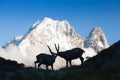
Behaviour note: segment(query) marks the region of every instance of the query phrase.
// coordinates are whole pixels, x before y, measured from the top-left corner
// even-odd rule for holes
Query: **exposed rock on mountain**
[[[99,52],[104,49],[109,47],[107,40],[104,33],[102,29],[98,27],[97,27],[93,29],[90,33],[88,37],[86,38],[84,46],[87,47],[85,48],[91,47],[97,52]]]
[[[38,20],[35,24],[34,23],[28,31],[23,37],[19,36],[8,42],[4,47],[4,53],[10,53],[6,55],[8,56],[9,55],[15,55],[13,56],[8,57],[4,56],[4,57],[9,59],[16,60],[21,63],[23,63],[26,65],[30,66],[34,66],[34,62],[36,59],[36,55],[38,55],[40,53],[50,54],[49,49],[48,51],[47,45],[49,45],[53,52],[56,52],[54,44],[55,43],[60,45],[60,51],[63,51],[71,49],[77,47],[79,47],[85,50],[86,54],[85,52],[83,56],[85,59],[85,61],[88,57],[92,57],[97,54],[96,53],[95,51],[99,52],[99,51],[108,47],[108,44],[106,39],[105,36],[104,32],[99,28],[94,28],[87,39],[85,41],[85,38],[77,34],[73,27],[69,24],[69,22],[65,20],[63,21],[55,20],[48,18],[44,18],[43,22]],[[65,60],[63,58],[57,57],[54,65],[55,69],[59,69],[59,68],[67,66],[64,64],[66,64]],[[79,59],[72,61],[72,64],[76,65],[80,65],[80,63],[81,63]]]

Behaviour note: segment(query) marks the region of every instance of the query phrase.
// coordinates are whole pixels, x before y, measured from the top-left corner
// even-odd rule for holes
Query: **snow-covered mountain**
[[[92,30],[89,35],[86,39],[84,45],[86,48],[91,47],[97,52],[99,52],[104,49],[109,47],[107,40],[104,33],[102,29],[98,27],[97,27],[93,29]]]
[[[19,45],[19,48],[23,48],[23,47],[27,48],[29,46],[33,46],[31,45],[38,46],[39,44],[39,47],[46,47],[48,45],[54,45],[54,43],[59,44],[61,49],[62,50],[71,49],[69,48],[78,47],[83,47],[84,38],[78,35],[70,24],[66,21],[58,21],[58,20],[56,21],[49,18],[45,18],[42,22],[38,22],[37,20],[37,24],[36,22],[24,37],[24,40],[23,38]]]
[[[4,47],[0,49],[0,53],[2,50],[2,55],[3,57],[11,59],[16,60],[30,66],[33,66],[36,59],[36,55],[40,54],[38,53],[43,53],[50,54],[49,49],[48,51],[47,45],[49,45],[53,52],[56,52],[54,45],[54,43],[60,45],[60,51],[63,51],[71,49],[77,47],[79,47],[85,50],[86,54],[85,52],[83,56],[86,60],[86,57],[91,57],[97,54],[96,53],[95,51],[98,51],[103,49],[107,47],[108,47],[107,41],[105,37],[104,32],[99,28],[97,28],[93,29],[88,38],[86,39],[80,35],[77,34],[74,29],[69,23],[69,22],[65,20],[63,21],[55,20],[48,18],[44,18],[44,20],[43,21],[39,21],[39,20],[33,24],[26,34],[22,37],[19,36],[14,38],[14,39],[8,42]],[[66,63],[64,59],[59,57],[57,57],[54,65],[55,69],[58,69],[62,67],[65,67],[65,63]],[[77,65],[80,64],[80,61],[78,61],[79,59],[73,61],[73,64]],[[4,53],[8,53],[10,54],[5,54],[4,56]],[[17,58],[18,57],[20,58]]]

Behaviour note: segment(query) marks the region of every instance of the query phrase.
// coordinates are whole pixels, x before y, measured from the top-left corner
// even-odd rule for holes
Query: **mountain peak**
[[[49,23],[54,23],[58,22],[58,20],[54,20],[51,18],[45,17],[42,21],[41,23],[46,23],[51,24]]]
[[[42,20],[45,21],[54,21],[52,18],[46,17]]]
[[[97,53],[98,52],[101,51],[101,50],[106,48],[109,47],[106,37],[103,31],[100,27],[95,27],[97,28],[93,28],[90,33],[85,42],[85,47],[91,47],[95,49]]]
[[[104,34],[103,30],[99,27],[96,27],[92,29],[90,33],[90,35],[95,34],[97,35]]]
[[[91,30],[98,31],[96,30],[101,31],[102,31],[102,28],[100,27],[96,27]]]

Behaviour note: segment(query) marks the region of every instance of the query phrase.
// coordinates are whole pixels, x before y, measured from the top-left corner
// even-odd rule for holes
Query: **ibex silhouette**
[[[66,67],[68,67],[68,61],[70,64],[70,66],[72,66],[71,62],[74,58],[75,59],[79,58],[81,60],[81,64],[83,64],[84,58],[83,59],[82,55],[85,51],[84,50],[80,48],[76,48],[62,52],[59,52],[59,48],[60,48],[58,44],[58,48],[57,48],[56,44],[55,47],[57,51],[57,55],[65,59],[66,61]]]
[[[42,64],[46,65],[46,69],[48,69],[48,66],[52,66],[51,67],[53,71],[53,65],[57,56],[54,52],[52,52],[49,46],[47,46],[51,54],[51,55],[43,53],[41,53],[35,57],[38,59],[35,61],[35,69],[36,67],[36,63],[40,63],[38,65],[38,69],[41,64]],[[57,46],[56,49],[57,51]]]

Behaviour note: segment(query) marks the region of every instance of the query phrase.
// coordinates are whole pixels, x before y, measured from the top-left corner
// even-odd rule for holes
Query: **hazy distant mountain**
[[[92,47],[96,52],[99,52],[104,49],[108,47],[109,47],[107,40],[104,33],[102,29],[98,27],[97,27],[93,29],[92,30],[87,38],[86,38],[84,46],[88,48],[88,47]]]
[[[88,57],[92,57],[92,56],[96,55],[95,51],[99,51],[108,47],[108,44],[104,33],[100,28],[96,28],[92,30],[88,38],[86,39],[83,37],[77,34],[73,27],[69,24],[69,22],[65,20],[63,21],[55,20],[48,18],[44,18],[43,22],[38,20],[35,24],[33,24],[26,34],[22,37],[20,36],[16,37],[7,43],[4,47],[4,49],[1,49],[2,53],[10,53],[8,54],[2,54],[3,57],[13,59],[19,61],[17,62],[22,62],[26,64],[27,65],[31,65],[33,66],[36,59],[36,55],[40,53],[43,53],[50,54],[48,49],[47,46],[48,45],[49,45],[51,49],[55,52],[56,52],[54,45],[54,43],[59,44],[60,46],[60,51],[63,51],[77,47],[79,47],[85,50],[86,52],[83,56],[84,58]],[[58,56],[54,65],[56,69],[60,68],[65,66],[65,60],[59,57]],[[77,61],[80,59],[73,61],[73,64],[77,65],[80,64],[80,61]],[[10,55],[12,56],[9,56]]]
[[[11,41],[10,39],[4,46],[3,44],[3,48],[5,48],[9,46],[9,44],[14,44],[19,45],[20,40],[21,42],[22,36],[18,36],[14,37]]]

